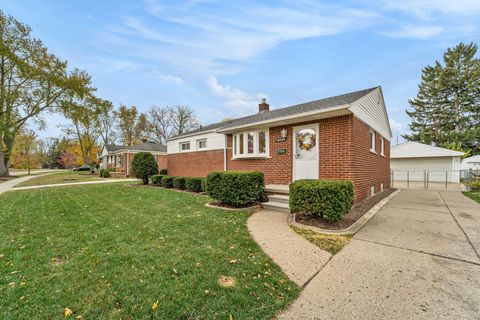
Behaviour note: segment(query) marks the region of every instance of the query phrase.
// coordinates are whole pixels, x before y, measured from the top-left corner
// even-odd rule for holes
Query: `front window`
[[[255,130],[237,134],[233,135],[233,148],[235,157],[263,157],[267,156],[268,144],[268,130]]]
[[[190,150],[190,143],[189,141],[187,142],[181,142],[180,145],[180,150],[182,151],[186,151]]]

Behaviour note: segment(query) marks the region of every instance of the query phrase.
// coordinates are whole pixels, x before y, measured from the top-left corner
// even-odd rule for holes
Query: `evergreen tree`
[[[411,117],[412,121],[410,127],[412,134],[403,136],[408,140],[418,141],[423,143],[437,145],[461,143],[463,149],[477,149],[480,141],[480,60],[475,57],[477,46],[473,43],[467,44],[461,43],[455,47],[447,49],[443,57],[443,65],[437,61],[434,66],[427,66],[422,71],[422,77],[417,96],[409,101],[412,110],[407,110],[407,114]]]

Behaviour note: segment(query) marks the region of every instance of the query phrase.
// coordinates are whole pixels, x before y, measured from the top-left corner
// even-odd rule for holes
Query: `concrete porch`
[[[289,200],[289,185],[277,184],[269,184],[265,186],[265,191],[267,196],[270,201],[263,203],[263,208],[266,210],[281,212],[290,213]]]

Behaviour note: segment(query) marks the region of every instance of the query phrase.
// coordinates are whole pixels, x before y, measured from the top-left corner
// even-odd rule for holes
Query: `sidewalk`
[[[319,248],[293,231],[288,224],[288,214],[286,213],[263,210],[254,214],[248,219],[247,224],[249,230],[254,240],[259,244],[262,249],[283,271],[286,275],[300,287],[304,286],[327,264],[331,257],[331,254]]]
[[[128,178],[126,179],[113,179],[105,180],[89,181],[70,183],[53,184],[45,185],[32,186],[20,187],[11,189],[12,191],[21,190],[37,189],[42,188],[56,187],[63,186],[68,186],[96,184],[114,183],[119,182],[135,182],[140,180],[132,178]]]
[[[49,172],[51,173],[48,173],[40,175],[33,175],[22,177],[21,177],[4,182],[0,183],[0,194],[1,194],[7,191],[11,190],[17,185],[25,181],[29,180],[33,178],[39,177],[51,174],[54,172]]]

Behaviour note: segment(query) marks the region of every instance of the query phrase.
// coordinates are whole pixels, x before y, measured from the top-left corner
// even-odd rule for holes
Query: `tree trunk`
[[[0,176],[9,176],[8,161],[2,147],[3,141],[3,135],[1,131],[0,132]]]

